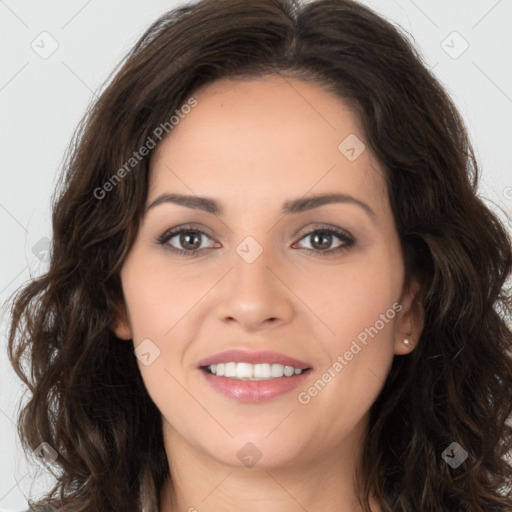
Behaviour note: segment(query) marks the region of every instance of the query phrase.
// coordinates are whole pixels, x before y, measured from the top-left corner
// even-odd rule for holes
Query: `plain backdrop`
[[[74,129],[99,88],[119,61],[151,22],[164,12],[184,2],[156,0],[20,0],[0,0],[0,168],[1,176],[0,199],[1,253],[0,276],[0,299],[4,304],[11,293],[30,278],[44,271],[46,250],[51,239],[50,202],[64,153]],[[429,66],[445,86],[465,118],[482,171],[480,192],[494,210],[499,206],[512,216],[512,65],[512,32],[510,28],[512,5],[510,0],[376,0],[363,2],[402,27],[410,34]],[[0,379],[0,512],[25,511],[28,495],[37,496],[53,481],[39,465],[26,461],[16,435],[15,414],[24,390],[9,364],[5,350],[8,315],[3,314],[1,327]]]

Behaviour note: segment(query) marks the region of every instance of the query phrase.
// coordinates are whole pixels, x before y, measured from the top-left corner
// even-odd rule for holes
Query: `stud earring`
[[[410,344],[409,338],[408,340],[406,337],[403,341],[403,343],[407,346],[411,345]]]

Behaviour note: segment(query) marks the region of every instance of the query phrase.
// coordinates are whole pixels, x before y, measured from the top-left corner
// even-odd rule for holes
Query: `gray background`
[[[49,213],[50,201],[65,150],[76,125],[84,113],[87,106],[120,59],[149,24],[165,11],[184,2],[156,0],[71,0],[0,0],[0,135],[1,153],[0,221],[2,240],[0,275],[0,302],[4,302],[15,289],[45,269],[45,250],[51,237]],[[511,0],[377,0],[363,2],[403,27],[411,34],[426,61],[454,99],[466,121],[482,171],[480,191],[493,209],[500,207],[512,215],[512,178],[511,165],[512,119],[512,62]],[[53,481],[47,471],[26,461],[17,440],[14,421],[15,411],[24,391],[11,369],[5,352],[8,315],[3,313],[1,327],[0,380],[0,512],[23,511],[26,506],[26,496],[36,496]],[[53,44],[57,49],[48,56]]]

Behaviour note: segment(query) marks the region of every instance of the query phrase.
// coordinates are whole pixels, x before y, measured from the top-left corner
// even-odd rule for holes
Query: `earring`
[[[411,345],[410,344],[410,342],[406,337],[403,341],[403,343],[407,346]]]

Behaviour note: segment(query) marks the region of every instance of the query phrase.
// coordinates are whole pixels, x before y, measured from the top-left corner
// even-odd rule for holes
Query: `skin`
[[[179,193],[214,198],[225,208],[222,216],[166,202],[148,210],[121,273],[126,306],[113,328],[119,338],[132,339],[135,347],[148,337],[161,353],[147,366],[137,360],[147,391],[162,414],[165,446],[174,486],[163,486],[160,511],[304,511],[360,511],[351,480],[366,433],[369,409],[381,390],[393,359],[412,350],[422,328],[422,314],[415,298],[419,285],[404,288],[404,264],[382,169],[368,148],[352,162],[337,147],[350,133],[365,141],[356,116],[343,101],[316,84],[273,75],[247,81],[217,81],[193,94],[198,103],[155,150],[152,159],[147,206],[163,193]],[[240,403],[217,393],[205,381],[196,365],[201,359],[230,348],[274,350],[310,363],[313,368],[304,386],[269,401],[255,404]],[[396,302],[403,307],[308,404],[299,403],[297,395],[312,385],[346,351],[361,332],[374,324]],[[353,202],[328,204],[302,213],[281,214],[283,202],[310,195],[335,192],[348,194],[372,207],[374,217]],[[175,254],[168,248],[191,250],[177,235],[164,246],[155,242],[166,230],[186,223],[208,234],[198,235],[201,249],[195,256]],[[352,246],[323,257],[322,251],[345,245],[335,234],[324,250],[310,231],[327,227],[342,228],[357,240]],[[254,238],[264,251],[249,265],[235,250],[248,235]],[[247,468],[236,454],[249,441],[263,454],[255,465]],[[412,341],[410,347],[403,344],[404,337]]]

